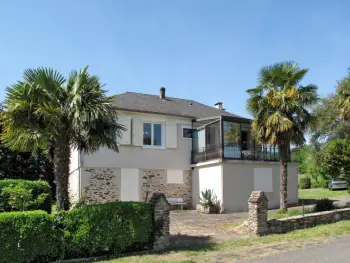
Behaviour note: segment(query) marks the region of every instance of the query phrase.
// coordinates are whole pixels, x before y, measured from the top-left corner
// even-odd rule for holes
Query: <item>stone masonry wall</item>
[[[343,220],[350,220],[350,207],[345,209],[340,209],[322,212],[310,214],[307,214],[303,216],[298,216],[280,219],[270,220],[267,221],[267,234],[277,234],[286,233],[294,230],[308,228],[313,227],[317,225],[326,224],[337,222]]]
[[[350,220],[350,208],[333,210],[329,211],[315,213],[279,219],[268,220],[267,214],[268,210],[268,201],[263,191],[253,191],[248,201],[249,210],[248,213],[248,220],[244,224],[247,228],[250,233],[256,235],[277,234],[286,233],[294,230],[308,228],[313,227],[319,225],[332,223],[337,222],[343,220]]]
[[[111,202],[120,200],[120,191],[119,187],[120,183],[120,169],[116,168],[83,168],[83,175],[89,177],[84,180],[88,180],[88,184],[83,191],[82,195],[87,203],[91,204]]]
[[[163,193],[167,198],[172,197],[179,197],[177,198],[183,197],[185,202],[190,206],[192,201],[191,185],[192,183],[191,171],[184,171],[184,184],[167,184],[167,170],[156,170],[140,169],[141,175],[141,188],[140,192],[141,200],[139,201],[145,201],[147,196],[147,202],[151,198],[154,193]]]

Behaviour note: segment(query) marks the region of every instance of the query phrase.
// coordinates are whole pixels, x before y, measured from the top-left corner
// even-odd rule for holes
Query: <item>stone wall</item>
[[[86,202],[90,204],[103,203],[116,201],[120,200],[120,168],[82,168],[82,176],[84,176],[85,186],[83,190],[82,195]]]
[[[266,234],[266,229],[268,214],[268,201],[264,192],[262,191],[253,191],[250,196],[249,200],[248,201],[248,221],[247,219],[249,233],[254,235],[258,235],[261,236]]]
[[[294,230],[308,228],[313,227],[317,225],[327,224],[337,222],[343,220],[350,220],[350,207],[345,209],[340,209],[310,214],[307,214],[303,216],[298,216],[280,219],[271,220],[267,221],[267,230],[266,230],[268,234],[277,234],[286,233]]]
[[[319,225],[332,223],[337,222],[343,220],[350,220],[350,208],[333,210],[329,211],[307,214],[303,216],[296,216],[287,218],[279,219],[268,220],[268,201],[263,191],[253,191],[248,201],[248,205],[249,209],[248,214],[248,220],[244,224],[250,234],[259,235],[273,234],[277,234],[286,233],[294,230],[308,228],[313,227]]]
[[[164,194],[160,193],[154,193],[150,199],[149,203],[152,205],[154,214],[154,238],[153,251],[157,251],[166,249],[169,245],[170,241],[170,219],[169,204]]]
[[[167,170],[159,170],[151,169],[153,170],[145,169],[140,169],[141,177],[141,187],[140,191],[141,201],[150,200],[150,199],[154,193],[163,193],[167,198],[172,197],[184,197],[184,202],[191,206],[192,198],[191,188],[192,182],[191,175],[191,171],[184,171],[184,184],[171,184],[167,183]]]

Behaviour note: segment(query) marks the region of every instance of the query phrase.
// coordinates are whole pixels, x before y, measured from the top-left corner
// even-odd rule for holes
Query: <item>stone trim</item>
[[[150,199],[154,193],[162,193],[168,198],[175,197],[179,198],[182,197],[185,203],[191,206],[192,202],[192,175],[191,171],[183,171],[184,183],[182,184],[171,183],[167,183],[167,170],[163,169],[140,169],[141,176],[140,201],[146,201]]]
[[[84,201],[89,204],[93,204],[111,202],[120,201],[120,191],[119,187],[120,181],[120,169],[116,168],[83,168],[83,175],[88,182],[86,187],[82,191],[82,196],[85,200]]]

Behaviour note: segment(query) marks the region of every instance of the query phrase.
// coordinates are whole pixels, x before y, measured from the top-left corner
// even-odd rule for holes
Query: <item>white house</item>
[[[247,200],[252,190],[264,190],[269,200],[270,208],[279,207],[279,174],[278,149],[261,145],[255,143],[250,134],[250,120],[233,114],[222,109],[222,103],[216,103],[214,108],[191,100],[166,97],[164,88],[160,88],[160,95],[152,95],[129,92],[123,93],[117,96],[115,103],[120,115],[119,122],[127,128],[120,142],[119,153],[103,148],[91,155],[86,155],[72,150],[69,183],[69,190],[71,202],[75,202],[83,196],[89,203],[99,203],[119,200],[124,201],[130,200],[145,201],[149,199],[154,192],[163,192],[168,198],[181,197],[188,206],[195,207],[199,200],[200,192],[206,189],[212,189],[217,197],[221,212],[231,212],[247,210]],[[289,163],[288,174],[288,203],[298,203],[297,186],[297,163]]]

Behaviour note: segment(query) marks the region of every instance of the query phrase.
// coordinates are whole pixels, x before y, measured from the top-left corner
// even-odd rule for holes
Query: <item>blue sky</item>
[[[0,101],[5,97],[5,87],[20,79],[24,68],[50,65],[68,76],[69,71],[89,65],[91,73],[98,74],[111,94],[129,91],[158,94],[160,86],[166,87],[168,96],[192,99],[211,105],[218,101],[224,102],[224,107],[230,111],[244,116],[248,116],[245,110],[246,89],[255,87],[258,70],[263,66],[285,60],[293,60],[310,70],[303,84],[313,83],[319,85],[319,93],[324,96],[335,90],[336,81],[345,76],[350,65],[350,21],[348,13],[350,9],[350,2],[345,0],[331,1],[289,1],[183,0],[174,1],[166,0],[127,0],[21,1],[1,1],[0,12]]]

